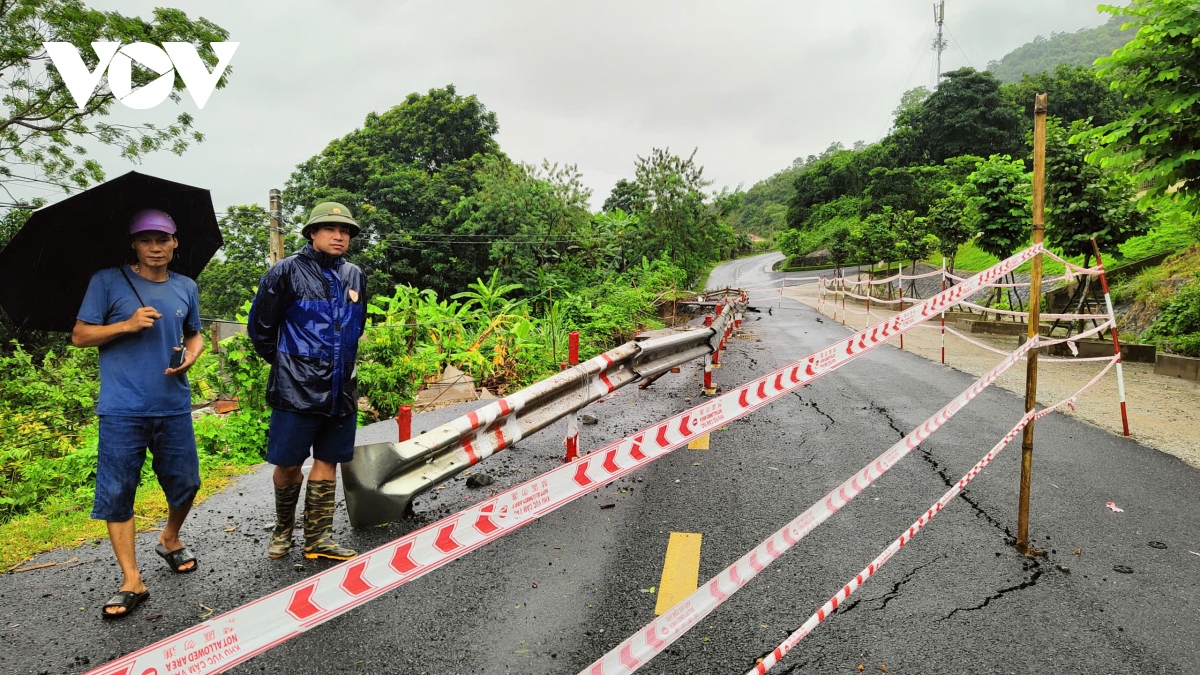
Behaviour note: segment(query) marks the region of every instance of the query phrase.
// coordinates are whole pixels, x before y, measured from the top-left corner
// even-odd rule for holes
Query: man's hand
[[[180,366],[173,368],[167,368],[164,372],[167,376],[181,374],[187,371],[196,361],[199,355],[195,354],[190,351],[185,351],[184,359]],[[175,346],[174,351],[178,352],[183,348]]]
[[[124,323],[129,332],[134,333],[153,327],[155,320],[162,318],[162,315],[152,307],[140,307],[128,320],[127,319]]]
[[[184,374],[198,359],[205,349],[203,337],[199,331],[185,336],[184,343],[185,352],[183,361],[180,366],[173,368],[168,368],[164,371],[166,376],[180,375]],[[177,347],[174,349],[177,351],[181,348]]]

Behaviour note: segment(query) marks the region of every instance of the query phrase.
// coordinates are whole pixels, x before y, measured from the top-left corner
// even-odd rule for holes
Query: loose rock
[[[480,488],[492,484],[493,480],[491,476],[487,474],[480,473],[478,474],[473,474],[467,478],[466,482],[467,488]]]

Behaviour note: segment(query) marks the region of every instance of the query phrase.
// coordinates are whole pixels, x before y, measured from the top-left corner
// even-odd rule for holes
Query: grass
[[[988,268],[998,263],[1000,259],[977,248],[973,241],[960,246],[954,260],[955,275],[961,271],[977,272]],[[1057,261],[1043,257],[1043,273],[1047,275],[1061,275],[1065,270],[1064,266]],[[925,262],[936,267],[941,265],[941,257],[938,253],[926,259]],[[1032,260],[1014,270],[1018,273],[1030,273],[1032,266]],[[1082,256],[1065,258],[1073,263],[1082,265],[1083,261]]]
[[[1119,246],[1119,256],[1105,252],[1105,268],[1111,268],[1122,262],[1131,262],[1162,253],[1184,250],[1197,241],[1194,227],[1187,219],[1181,217],[1161,219],[1151,231],[1144,235],[1132,238]],[[985,269],[997,263],[999,259],[978,249],[972,241],[960,247],[955,259],[955,268],[975,272]],[[1046,258],[1043,262],[1043,273],[1056,275],[1064,273],[1063,264]],[[936,266],[941,265],[941,256],[935,254],[926,259],[927,263]],[[1029,273],[1032,263],[1027,263],[1018,269],[1017,273]],[[1070,262],[1082,265],[1083,256],[1067,257]]]
[[[48,504],[38,512],[18,516],[0,526],[0,571],[9,571],[36,555],[57,548],[79,546],[87,541],[107,538],[106,523],[89,518],[90,506],[77,504],[64,509]],[[140,486],[134,508],[138,532],[157,528],[159,521],[166,518],[168,509],[164,494],[157,484],[151,481]],[[258,465],[222,464],[202,465],[201,474],[202,485],[196,499],[197,504],[226,488],[235,477],[251,472]],[[183,532],[186,538],[186,524]]]

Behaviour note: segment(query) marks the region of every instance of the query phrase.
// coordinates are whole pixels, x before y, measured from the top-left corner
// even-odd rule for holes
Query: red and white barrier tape
[[[805,285],[820,281],[821,277],[809,277],[787,278],[786,277],[777,281],[773,281],[767,284],[743,288],[744,291],[764,291],[769,290],[777,292],[780,288],[793,287],[786,285],[790,282],[804,282],[798,285]],[[782,282],[782,286],[778,285]]]
[[[1107,329],[1112,325],[1111,321],[1106,319],[1104,323],[1085,332],[1069,338],[1065,338],[1049,340],[1044,338],[1039,341],[1039,347],[1051,346],[1065,342],[1069,344]],[[973,339],[947,326],[945,331],[971,344],[1000,355],[1006,355],[1009,353]],[[1072,363],[1095,362],[1108,360],[1114,357],[1060,358],[1039,356],[1039,360],[1045,362],[1057,362]],[[941,328],[936,326],[922,326],[932,328]]]
[[[1043,247],[1034,245],[934,297],[916,304],[888,321],[867,328],[824,349],[628,437],[609,444],[575,461],[350,560],[93,670],[90,675],[183,675],[198,658],[206,660],[206,673],[221,672],[448,563],[535,520],[617,478],[628,474],[717,427],[744,417],[901,334],[1035,256]]]
[[[1031,422],[1039,419],[1065,405],[1073,410],[1078,397],[1099,380],[1115,363],[1115,357],[1107,357],[1110,363],[1086,385],[1070,397],[1040,411],[1030,411],[974,466],[928,510],[869,564],[782,643],[753,668],[747,671],[746,675],[763,675],[780,660],[843,602],[906,544],[938,513],[953,499]]]
[[[694,592],[619,644],[583,671],[580,675],[629,675],[665,649],[809,533],[839,510],[938,429],[997,379],[1038,342],[1034,339],[1027,342],[920,425],[864,468],[716,576],[703,584]]]
[[[999,309],[987,307],[963,300],[956,305],[971,308],[984,313],[999,314],[1010,316],[1025,317],[1029,316],[1029,312]],[[1072,321],[1079,320],[1089,320],[1105,318],[1105,315],[1095,314],[1067,314],[1041,313],[1039,318],[1048,320],[1055,319]]]

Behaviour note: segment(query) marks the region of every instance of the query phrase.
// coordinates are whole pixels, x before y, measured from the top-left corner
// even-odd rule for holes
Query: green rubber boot
[[[272,559],[281,558],[288,554],[293,545],[292,537],[295,521],[295,511],[302,485],[298,484],[282,487],[274,485],[277,521],[268,546],[268,556]]]
[[[305,539],[304,554],[307,559],[326,558],[337,560],[348,560],[359,555],[355,550],[340,546],[331,539],[335,502],[335,492],[336,480],[309,480],[305,503],[304,522]]]

